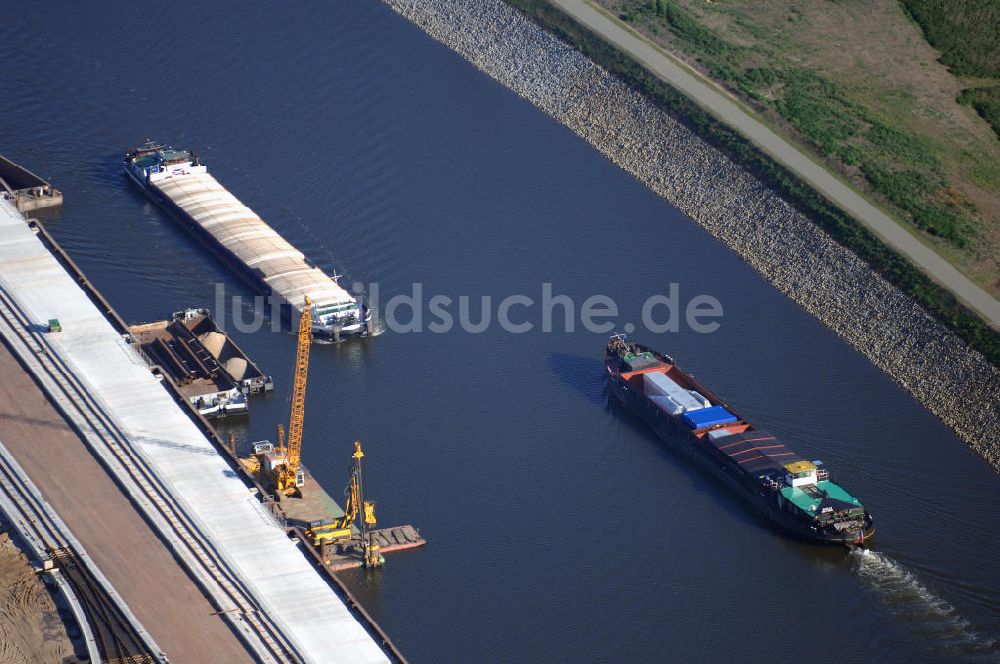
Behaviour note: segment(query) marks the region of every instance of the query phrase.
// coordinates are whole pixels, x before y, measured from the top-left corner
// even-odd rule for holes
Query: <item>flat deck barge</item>
[[[36,174],[0,155],[0,196],[13,202],[17,211],[26,212],[42,208],[60,206],[63,201],[62,193]]]
[[[299,494],[292,496],[278,496],[269,477],[258,469],[251,474],[259,491],[265,492],[269,499],[265,501],[271,511],[314,557],[316,563],[329,574],[363,566],[363,548],[360,534],[356,527],[352,527],[352,536],[316,547],[310,540],[307,534],[311,526],[327,524],[344,517],[344,510],[319,483],[303,463],[298,467],[303,471],[304,481]],[[424,546],[427,542],[413,525],[406,525],[370,530],[371,539],[379,545],[382,555]],[[235,444],[231,442],[229,451],[233,459],[240,459],[236,455]],[[247,468],[246,460],[242,460],[243,468]]]
[[[308,297],[312,304],[313,334],[337,341],[349,336],[364,336],[372,333],[372,317],[364,304],[311,262],[298,250],[228,191],[211,175],[195,153],[151,143],[127,152],[123,165],[124,172],[149,198],[164,208],[209,248],[247,280],[268,295],[274,297],[288,315],[296,317],[302,310]]]

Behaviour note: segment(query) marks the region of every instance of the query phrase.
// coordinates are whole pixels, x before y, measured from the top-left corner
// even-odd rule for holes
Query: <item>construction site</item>
[[[343,452],[352,465],[343,508],[315,481],[302,462],[305,403],[313,325],[308,295],[298,321],[293,384],[287,423],[275,423],[276,440],[253,443],[251,456],[239,458],[234,438],[223,440],[206,418],[227,410],[245,413],[247,396],[272,390],[273,383],[213,321],[205,309],[188,309],[157,323],[128,326],[40,224],[24,216],[15,194],[0,194],[0,425],[0,553],[7,551],[0,579],[14,579],[0,593],[5,615],[26,614],[16,624],[39,624],[5,643],[29,653],[55,652],[63,662],[406,662],[401,653],[335,574],[347,568],[380,568],[389,553],[425,544],[413,526],[378,528],[374,502],[366,490],[362,442]]]

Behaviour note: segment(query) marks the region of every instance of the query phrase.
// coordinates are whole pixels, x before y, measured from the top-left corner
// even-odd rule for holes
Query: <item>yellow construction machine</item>
[[[258,461],[257,468],[267,473],[279,496],[293,496],[299,494],[304,483],[304,473],[300,465],[306,390],[311,340],[311,301],[307,296],[299,320],[296,360],[287,443],[285,446],[283,426],[278,425],[278,446],[273,448],[268,442],[255,446],[254,455]],[[244,462],[248,469],[253,464]]]
[[[384,562],[379,546],[372,536],[372,527],[376,525],[375,504],[365,499],[363,464],[364,454],[360,442],[355,440],[353,458],[354,462],[349,483],[345,492],[347,496],[344,515],[333,522],[312,527],[307,530],[306,534],[316,546],[350,539],[356,529],[360,537],[364,558],[364,567],[376,567]]]
[[[283,426],[278,425],[276,447],[267,442],[258,443],[251,458],[243,461],[247,468],[268,476],[279,497],[300,495],[304,482],[304,472],[300,465],[306,391],[312,328],[311,301],[307,296],[299,321],[296,360],[288,433],[286,445]],[[354,464],[347,492],[348,496],[344,516],[330,523],[313,526],[305,531],[315,546],[352,538],[355,526],[360,535],[366,568],[378,566],[385,562],[370,531],[376,523],[374,503],[364,500],[363,450],[359,441],[354,442]]]

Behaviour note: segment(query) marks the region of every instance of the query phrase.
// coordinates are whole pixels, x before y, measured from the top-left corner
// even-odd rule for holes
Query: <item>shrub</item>
[[[965,89],[958,98],[959,103],[973,107],[991,126],[1000,139],[1000,86],[993,87]]]
[[[928,42],[942,53],[940,61],[958,75],[982,77],[999,77],[1000,71],[1000,4],[993,0],[964,0],[960,2],[953,0],[902,0],[904,7],[910,15],[921,27]]]

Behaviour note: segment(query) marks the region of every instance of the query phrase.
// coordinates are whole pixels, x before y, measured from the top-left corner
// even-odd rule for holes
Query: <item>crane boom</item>
[[[300,462],[306,391],[311,339],[312,320],[311,313],[311,301],[307,296],[299,320],[296,360],[287,443],[287,452],[286,461],[277,479],[278,490],[287,493],[294,493],[299,485],[298,476]]]

